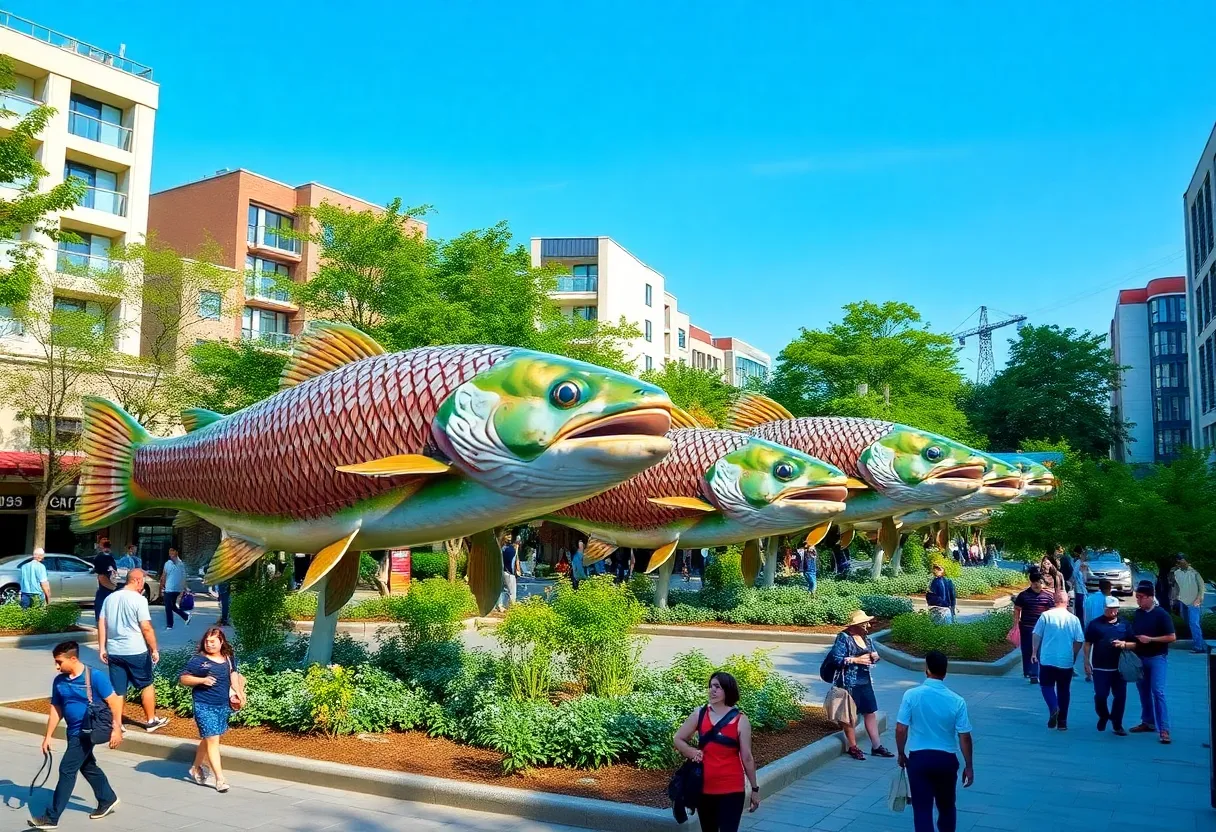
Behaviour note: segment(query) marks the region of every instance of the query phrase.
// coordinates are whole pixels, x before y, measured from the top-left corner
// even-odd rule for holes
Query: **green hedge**
[[[914,647],[921,653],[936,649],[942,651],[950,658],[969,660],[983,660],[991,645],[1005,643],[1011,651],[1013,646],[1007,644],[1006,637],[1012,626],[1012,613],[1002,611],[990,613],[974,621],[947,624],[935,622],[929,614],[924,612],[908,613],[898,616],[893,620],[889,640],[893,644]]]
[[[77,624],[80,616],[80,607],[74,603],[58,602],[47,605],[39,604],[23,611],[17,602],[0,605],[0,630],[14,631],[31,634],[42,634],[68,632]]]
[[[646,608],[646,620],[651,623],[670,624],[704,623],[716,621],[740,625],[757,624],[780,626],[802,626],[843,625],[860,606],[856,597],[813,596],[805,588],[805,583],[802,588],[792,587],[777,587],[762,589],[744,588],[739,590],[737,604],[729,609],[716,609],[711,604],[717,597],[705,598],[705,593],[674,591],[669,594],[669,609]]]
[[[424,580],[429,578],[440,577],[446,578],[448,574],[448,557],[446,551],[412,550],[411,555],[411,580]],[[457,578],[465,577],[467,570],[467,553],[462,550],[457,562]]]

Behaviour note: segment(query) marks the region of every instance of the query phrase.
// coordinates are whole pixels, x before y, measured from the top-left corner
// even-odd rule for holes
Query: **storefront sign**
[[[390,591],[397,592],[404,592],[408,590],[411,574],[411,550],[407,548],[389,550],[388,555],[390,559],[390,574],[389,579]]]
[[[20,510],[33,508],[33,498],[22,495],[0,495],[0,510]]]
[[[78,498],[77,496],[69,496],[53,495],[50,500],[49,505],[49,510],[62,511],[73,511],[76,509]]]

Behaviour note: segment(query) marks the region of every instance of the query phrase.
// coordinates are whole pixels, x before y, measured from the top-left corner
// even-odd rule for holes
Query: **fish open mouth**
[[[557,436],[558,440],[604,438],[617,438],[629,436],[642,436],[663,437],[671,428],[671,417],[669,411],[659,408],[645,408],[599,417],[569,427]]]
[[[995,488],[1020,490],[1022,483],[1020,477],[1012,476],[989,481],[984,483],[984,488]]]
[[[840,486],[824,486],[790,489],[782,493],[779,498],[784,501],[814,501],[843,503],[847,498],[849,489],[842,485]]]
[[[1055,477],[1041,477],[1030,480],[1029,484],[1032,485],[1046,487],[1055,487],[1057,484]]]
[[[984,469],[984,465],[960,465],[947,468],[939,472],[932,473],[926,478],[935,480],[950,479],[970,480],[968,479],[982,480]]]

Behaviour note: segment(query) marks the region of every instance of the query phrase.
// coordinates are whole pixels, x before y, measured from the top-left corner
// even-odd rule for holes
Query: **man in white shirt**
[[[956,793],[959,762],[955,752],[961,750],[964,760],[963,787],[970,787],[974,783],[972,730],[965,701],[943,683],[948,667],[947,656],[934,649],[926,655],[926,681],[905,693],[898,711],[896,733],[899,765],[907,769],[916,832],[934,832],[933,810],[936,803],[938,814],[937,829],[943,832],[954,832],[957,824]]]
[[[124,699],[130,686],[141,690],[141,699],[146,719],[144,726],[148,732],[154,732],[168,723],[168,719],[155,716],[156,697],[153,682],[153,666],[160,660],[155,633],[151,621],[148,601],[142,594],[146,577],[141,569],[131,569],[124,588],[109,594],[97,615],[99,652],[102,662],[108,665],[110,679],[116,693]]]
[[[1067,731],[1067,721],[1070,698],[1070,687],[1074,672],[1074,666],[1085,640],[1084,632],[1079,620],[1068,608],[1068,594],[1059,589],[1055,594],[1055,607],[1041,615],[1033,630],[1032,661],[1038,661],[1040,668],[1039,679],[1041,692],[1049,711],[1048,727]]]

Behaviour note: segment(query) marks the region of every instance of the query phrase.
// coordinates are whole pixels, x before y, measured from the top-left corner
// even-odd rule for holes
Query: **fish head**
[[[543,498],[570,496],[572,501],[612,487],[666,458],[672,447],[665,435],[671,425],[672,402],[660,388],[621,373],[569,358],[518,349],[509,356],[461,385],[441,403],[431,430],[437,444],[464,474],[500,492]]]
[[[1047,497],[1053,493],[1058,487],[1058,479],[1047,466],[1029,458],[1021,457],[1015,463],[1021,473],[1022,481],[1021,498],[1039,499]]]
[[[847,477],[843,471],[808,454],[756,437],[750,437],[745,444],[716,461],[705,475],[705,487],[714,505],[730,518],[760,531],[778,532],[797,530],[818,524],[843,512],[848,492]]]
[[[858,469],[868,483],[886,496],[898,502],[931,504],[960,498],[973,493],[982,486],[987,463],[977,451],[948,438],[904,425],[894,424],[890,431],[864,449],[858,458]]]
[[[986,466],[982,479],[982,485],[976,494],[983,499],[975,506],[986,505],[993,505],[1009,501],[1021,495],[1024,482],[1023,473],[1017,465],[990,454],[977,452],[984,461]]]

